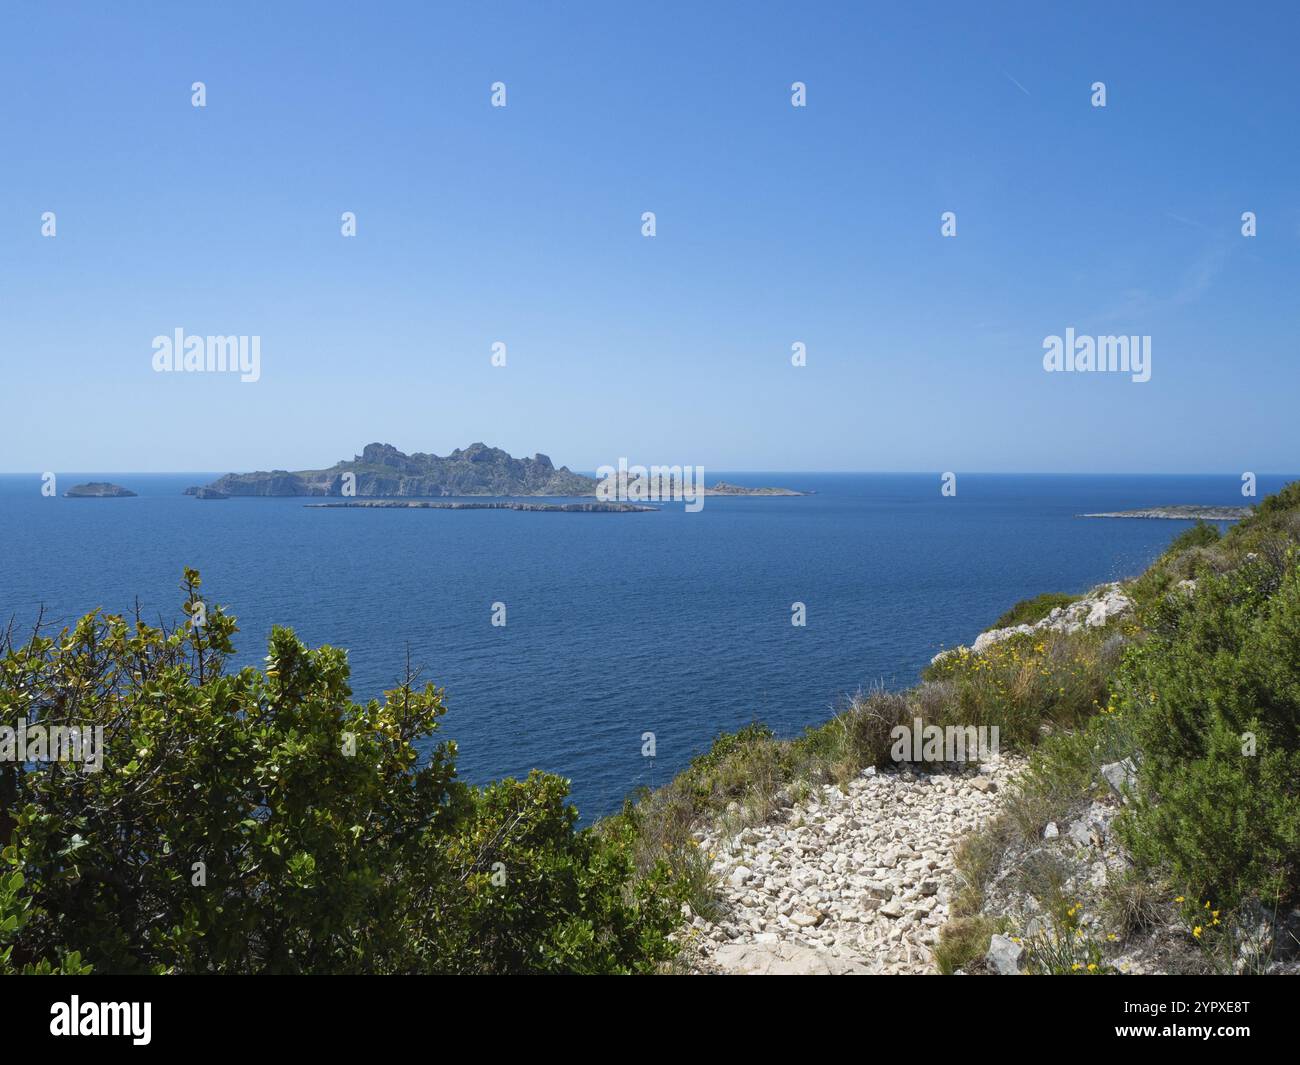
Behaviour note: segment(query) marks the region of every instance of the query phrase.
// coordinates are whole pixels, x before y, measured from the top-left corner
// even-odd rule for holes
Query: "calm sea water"
[[[839,697],[876,682],[906,687],[938,649],[970,640],[1016,600],[1045,591],[1076,591],[1142,570],[1187,522],[1078,519],[1078,513],[1178,503],[1241,504],[1239,480],[1230,476],[1076,476],[960,475],[956,497],[943,498],[935,475],[717,474],[730,482],[814,489],[803,498],[711,498],[697,515],[673,503],[657,514],[558,514],[488,511],[307,510],[300,499],[194,500],[179,493],[215,474],[60,473],[59,489],[88,480],[111,480],[140,493],[123,501],[42,498],[38,475],[0,475],[0,619],[30,623],[43,605],[49,617],[66,622],[95,607],[128,612],[138,600],[148,619],[179,617],[181,569],[200,568],[207,600],[224,604],[240,618],[239,664],[260,662],[271,625],[290,625],[311,645],[327,643],[349,649],[355,698],[367,700],[401,678],[407,647],[428,678],[447,689],[450,709],[441,733],[459,741],[461,774],[475,783],[540,767],[569,777],[585,820],[611,811],[635,785],[664,783],[719,732],[759,719],[787,736],[826,718]],[[641,757],[643,731],[657,736],[657,759]],[[806,603],[807,627],[791,626],[791,603]],[[505,628],[490,625],[492,603],[508,607]],[[1292,478],[1260,477],[1261,497]]]

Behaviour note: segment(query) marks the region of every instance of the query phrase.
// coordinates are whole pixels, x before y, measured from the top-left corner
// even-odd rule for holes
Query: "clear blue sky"
[[[587,470],[612,461],[701,463],[714,470],[1280,471],[1296,468],[1300,366],[1300,19],[1293,4],[1134,4],[1113,4],[127,4],[4,3],[0,17],[0,470],[229,470],[325,466],[375,440],[441,453],[477,440]],[[189,333],[261,335],[261,381],[153,373],[151,339],[180,327]],[[1043,372],[1042,339],[1072,326],[1081,333],[1152,335],[1153,380]],[[939,236],[940,212],[957,212],[957,238]],[[359,236],[340,237],[340,213],[357,212]],[[506,82],[508,107],[490,107],[489,85]],[[1244,210],[1258,213],[1259,236],[1239,235]],[[640,236],[641,212],[657,212],[658,236]],[[793,81],[808,84],[808,107],[790,107]],[[207,83],[207,108],[190,106],[191,82]],[[509,345],[506,369],[488,363],[495,340]],[[808,366],[790,366],[792,342],[808,344]],[[57,212],[57,237],[40,236],[43,211]],[[1089,105],[1095,80],[1107,83],[1108,107]]]

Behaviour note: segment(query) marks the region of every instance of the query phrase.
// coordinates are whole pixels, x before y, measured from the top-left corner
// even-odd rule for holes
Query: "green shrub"
[[[1256,556],[1226,575],[1204,574],[1194,595],[1168,597],[1155,610],[1148,638],[1129,653],[1121,674],[1121,688],[1142,757],[1140,777],[1142,801],[1122,825],[1127,844],[1138,859],[1167,867],[1188,893],[1230,906],[1248,895],[1294,897],[1300,886],[1300,571],[1294,551],[1283,559]]]
[[[715,737],[708,751],[695,757],[690,764],[692,770],[701,775],[716,769],[735,753],[751,745],[773,739],[776,734],[768,726],[756,722],[745,726],[733,733],[721,733]]]
[[[0,840],[19,879],[3,881],[0,948],[15,961],[83,957],[99,972],[648,972],[673,952],[666,936],[678,921],[679,897],[661,865],[634,876],[631,841],[625,835],[577,831],[565,781],[542,773],[477,789],[455,780],[455,743],[431,741],[445,708],[442,691],[408,678],[381,701],[351,702],[346,655],[334,648],[307,649],[288,629],[273,630],[264,669],[225,670],[236,623],[218,607],[208,607],[205,621],[170,632],[94,612],[54,638],[40,633],[0,655],[0,722],[104,728],[103,768],[95,773],[63,763],[0,762]],[[186,614],[200,618],[198,573],[186,571]]]
[[[1077,597],[1063,593],[1043,593],[1035,597],[1019,601],[997,619],[991,627],[995,629],[1023,625],[1032,625],[1044,619],[1055,609],[1066,606],[1075,601]]]
[[[19,867],[20,863],[16,848],[9,846],[0,851],[0,975],[83,975],[92,972],[92,967],[83,963],[79,953],[60,948],[56,959],[43,958],[36,961],[31,960],[28,951],[20,950],[15,956],[15,942],[37,911],[30,894],[25,891],[25,878]]]
[[[1200,520],[1177,536],[1172,542],[1165,554],[1170,556],[1179,554],[1190,548],[1210,546],[1219,542],[1221,536],[1217,526],[1208,522]]]

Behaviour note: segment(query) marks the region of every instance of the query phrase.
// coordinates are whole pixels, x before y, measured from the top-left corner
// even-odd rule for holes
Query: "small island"
[[[69,488],[64,494],[65,498],[119,498],[136,497],[137,493],[119,485],[107,482],[90,482]]]
[[[542,503],[511,501],[476,502],[456,501],[445,501],[368,500],[349,502],[304,504],[309,508],[325,509],[338,508],[383,509],[504,510],[556,513],[621,513],[654,512],[660,508],[648,505],[620,502]]]
[[[802,496],[810,494],[810,492],[778,487],[761,487],[753,488],[735,485],[727,482],[720,481],[702,491],[707,495],[748,496]]]
[[[1206,505],[1171,505],[1160,507],[1112,512],[1092,513],[1080,515],[1085,518],[1115,518],[1216,521],[1237,521],[1247,517],[1253,512],[1251,507],[1242,507]]]

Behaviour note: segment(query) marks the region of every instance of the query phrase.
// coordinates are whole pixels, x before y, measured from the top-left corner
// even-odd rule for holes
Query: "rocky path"
[[[686,955],[696,973],[807,974],[935,973],[932,954],[953,893],[954,854],[963,837],[997,811],[1001,791],[1024,762],[1007,756],[978,768],[928,774],[910,770],[868,770],[843,788],[825,784],[774,821],[723,839],[702,834],[700,842],[714,857],[714,873],[720,877],[726,912],[713,925],[695,915],[686,934]]]

